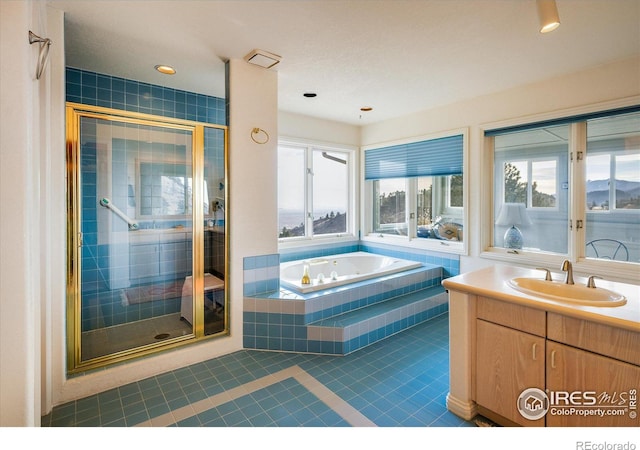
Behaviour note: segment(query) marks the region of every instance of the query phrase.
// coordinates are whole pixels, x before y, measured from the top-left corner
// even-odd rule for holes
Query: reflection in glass
[[[80,336],[81,361],[85,361],[193,334],[192,324],[182,319],[180,310],[185,278],[192,275],[192,249],[193,233],[188,212],[191,202],[191,191],[188,186],[192,170],[191,154],[192,136],[190,131],[104,120],[83,116],[80,121],[80,185],[82,247],[80,280],[81,284]],[[130,229],[124,217],[136,219],[137,229]],[[104,207],[104,197],[123,214],[114,214],[113,208]],[[148,161],[147,165],[140,165],[140,161]]]
[[[205,194],[203,205],[203,214],[205,222],[204,243],[204,300],[203,309],[204,335],[212,335],[224,331],[226,327],[227,315],[225,300],[225,285],[226,277],[225,264],[226,258],[225,235],[226,226],[225,219],[225,196],[224,131],[219,129],[207,128],[204,135],[204,167],[203,190]],[[211,189],[211,198],[207,194],[209,185]]]
[[[595,119],[587,121],[586,194],[586,239],[585,254],[587,258],[606,259],[613,259],[621,261],[640,261],[640,218],[640,113],[629,114]]]
[[[524,247],[531,250],[567,254],[569,246],[569,231],[567,226],[569,219],[569,151],[568,147],[569,125],[560,125],[535,128],[523,131],[508,132],[495,136],[494,171],[496,178],[494,183],[493,238],[493,247],[504,247],[505,234],[511,225],[496,221],[505,204],[519,204],[526,206],[526,213],[532,224],[520,226],[524,239]]]

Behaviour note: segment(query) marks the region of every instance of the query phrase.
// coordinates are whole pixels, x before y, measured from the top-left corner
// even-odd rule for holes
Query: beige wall
[[[361,145],[365,146],[468,127],[469,137],[468,181],[469,185],[469,216],[466,221],[470,246],[468,256],[461,256],[461,271],[465,272],[494,264],[494,260],[479,257],[483,250],[483,211],[490,207],[487,195],[483,195],[485,185],[491,186],[491,180],[487,180],[482,168],[486,166],[483,144],[484,129],[496,124],[504,126],[559,117],[640,103],[640,58],[615,62],[568,75],[438,108],[428,110],[408,116],[362,127]]]
[[[40,414],[47,413],[51,406],[237,350],[242,347],[242,262],[244,257],[277,252],[276,144],[278,135],[350,145],[366,145],[464,127],[470,128],[470,223],[479,223],[481,199],[482,174],[476,169],[482,162],[482,125],[489,122],[523,120],[532,115],[552,116],[567,109],[581,108],[640,95],[640,60],[621,61],[552,80],[360,128],[277,111],[277,72],[253,67],[240,60],[230,61],[230,133],[229,140],[230,198],[227,206],[231,231],[230,291],[232,336],[187,347],[69,380],[65,377],[65,242],[66,233],[63,128],[64,84],[63,21],[62,12],[43,11],[43,2],[1,0],[0,5],[0,59],[3,68],[0,80],[0,351],[0,426],[38,426]],[[27,33],[29,29],[54,39],[48,72],[41,81],[33,78],[37,48],[28,46]],[[470,256],[463,258],[463,271],[486,264],[480,257],[479,226],[471,229],[473,243]],[[270,136],[269,143],[262,145],[252,142],[250,134],[254,126],[266,130]],[[255,234],[255,225],[260,225],[261,233]]]

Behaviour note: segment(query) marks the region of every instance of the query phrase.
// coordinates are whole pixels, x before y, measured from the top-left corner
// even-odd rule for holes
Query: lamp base
[[[512,226],[505,232],[504,239],[504,247],[514,249],[522,249],[523,243],[523,236],[520,230],[516,227]]]

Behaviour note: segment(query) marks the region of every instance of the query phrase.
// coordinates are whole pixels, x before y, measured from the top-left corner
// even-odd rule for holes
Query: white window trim
[[[428,250],[463,255],[469,255],[469,228],[466,223],[463,243],[432,239],[418,238],[409,231],[407,236],[379,235],[373,231],[373,212],[371,207],[373,200],[373,194],[372,189],[368,188],[365,179],[364,152],[368,150],[448,137],[458,135],[463,135],[463,175],[469,173],[468,163],[469,159],[469,129],[465,127],[436,133],[371,144],[360,148],[360,178],[361,206],[360,223],[362,224],[361,241],[365,242],[386,244],[414,249]],[[465,175],[463,179],[463,191],[464,205],[461,209],[465,220],[469,222],[469,176]],[[415,211],[415,199],[411,199],[411,195],[406,195],[407,211]],[[416,219],[408,217],[409,230],[416,229],[415,223]]]
[[[577,256],[576,243],[579,238],[584,241],[584,227],[577,233],[570,233],[570,255],[562,255],[538,252],[519,251],[515,254],[511,250],[492,246],[493,233],[494,151],[494,138],[485,136],[485,130],[512,127],[562,118],[634,106],[640,103],[640,95],[623,99],[545,113],[497,122],[480,124],[478,132],[481,137],[481,149],[483,166],[480,172],[481,194],[481,247],[480,258],[535,268],[542,267],[558,272],[563,260],[568,259],[573,262],[575,272],[586,276],[597,275],[624,282],[632,281],[637,283],[637,266],[626,262],[608,261],[589,259]],[[580,209],[584,211],[585,195],[573,188],[570,200],[570,217],[576,217]],[[581,165],[582,171],[575,170],[575,164],[570,164],[570,183],[583,183],[586,175],[585,164]],[[581,151],[586,148],[586,134],[583,142],[576,139],[570,139],[570,152]],[[572,138],[575,132],[577,127],[572,127]]]
[[[278,238],[278,249],[302,247],[321,243],[325,244],[350,242],[356,240],[357,242],[356,230],[358,230],[358,188],[356,171],[359,166],[358,156],[358,148],[354,146],[285,136],[278,139],[278,146],[287,146],[303,147],[313,150],[321,150],[331,152],[339,152],[347,154],[349,159],[348,202],[347,231],[343,233],[303,236],[288,238]],[[312,193],[306,181],[305,186],[305,211],[309,211],[309,205],[312,200]],[[305,216],[306,230],[312,225],[313,219]],[[308,169],[310,162],[305,151],[305,164]]]

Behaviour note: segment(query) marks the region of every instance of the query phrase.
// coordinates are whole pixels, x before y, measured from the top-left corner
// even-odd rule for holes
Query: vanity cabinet
[[[480,412],[493,420],[501,422],[506,425],[545,426],[544,418],[533,421],[525,418],[519,413],[516,407],[520,395],[525,389],[533,387],[545,388],[545,313],[534,309],[479,297],[477,303],[476,340],[476,399]]]
[[[185,233],[172,232],[166,233],[157,232],[148,234],[140,233],[131,238],[129,249],[129,277],[131,282],[135,284],[156,280],[160,278],[173,279],[183,277],[191,271],[192,259],[191,241]]]
[[[639,427],[637,395],[640,384],[640,332],[635,332],[511,303],[477,296],[476,306],[475,399],[480,413],[500,424],[530,426]],[[549,409],[544,417],[533,421],[523,417],[518,410],[518,397],[527,388],[538,388],[549,396]]]
[[[131,281],[136,281],[140,279],[159,276],[160,272],[159,253],[159,244],[155,243],[155,244],[141,243],[143,244],[130,245],[129,254],[129,259],[130,263],[129,274]]]

